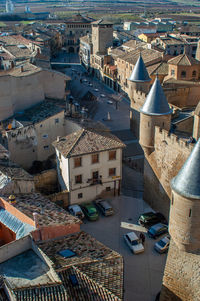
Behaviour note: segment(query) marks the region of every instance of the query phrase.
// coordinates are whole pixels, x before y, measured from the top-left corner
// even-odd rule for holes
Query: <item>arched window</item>
[[[181,73],[181,77],[184,78],[186,77],[186,71],[182,71]]]
[[[192,77],[196,77],[196,72],[195,69],[192,73]]]

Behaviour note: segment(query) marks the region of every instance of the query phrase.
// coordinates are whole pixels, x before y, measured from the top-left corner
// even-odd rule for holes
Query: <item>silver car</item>
[[[102,199],[98,199],[100,200],[97,200],[94,202],[98,209],[102,212],[104,216],[109,216],[114,214],[114,211],[112,207],[109,203],[108,201]]]
[[[124,238],[127,244],[131,250],[134,254],[138,254],[144,252],[144,247],[137,235],[136,236],[135,232],[130,232],[126,234],[125,233]]]
[[[82,210],[79,205],[76,204],[68,206],[68,210],[70,214],[74,216],[80,218],[78,219],[82,219],[84,218],[84,214]]]
[[[157,242],[155,243],[154,248],[157,252],[162,253],[164,253],[168,251],[170,240],[170,236],[168,235],[166,236]]]

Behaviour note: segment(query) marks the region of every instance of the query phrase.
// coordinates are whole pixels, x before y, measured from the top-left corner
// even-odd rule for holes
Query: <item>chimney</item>
[[[21,68],[21,72],[24,72],[24,69],[22,65]]]
[[[33,212],[33,217],[36,229],[37,228],[39,228],[38,215],[38,213],[37,212]]]

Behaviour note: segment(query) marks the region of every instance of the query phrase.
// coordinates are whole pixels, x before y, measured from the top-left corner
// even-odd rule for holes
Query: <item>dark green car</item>
[[[138,222],[141,225],[145,227],[148,227],[158,223],[162,223],[167,224],[167,222],[165,218],[161,213],[157,212],[148,212],[146,213],[145,213],[141,215],[140,216]]]
[[[95,207],[92,203],[85,203],[81,204],[81,207],[84,213],[88,220],[93,221],[97,220],[99,217],[99,215],[96,208]]]

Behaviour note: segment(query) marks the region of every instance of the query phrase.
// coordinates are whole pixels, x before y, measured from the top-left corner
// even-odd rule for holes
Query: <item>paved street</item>
[[[87,222],[80,227],[85,231],[89,233],[106,245],[123,255],[124,259],[124,265],[125,271],[124,275],[125,291],[124,293],[125,297],[125,301],[154,301],[157,293],[160,291],[164,267],[166,259],[166,254],[159,255],[153,248],[155,241],[146,236],[144,253],[136,255],[133,255],[130,250],[124,242],[123,235],[134,230],[137,234],[138,224],[135,228],[134,224],[137,224],[138,216],[142,213],[150,210],[149,206],[141,199],[124,196],[113,198],[111,202],[115,210],[115,215],[110,217],[105,217],[101,216],[99,220],[95,222],[85,221]],[[129,230],[123,227],[127,226],[131,229]]]
[[[115,215],[111,217],[106,218],[102,216],[97,222],[90,222],[86,221],[82,226],[82,228],[104,244],[122,254],[124,258],[125,274],[124,272],[125,286],[125,301],[154,301],[157,293],[160,291],[165,263],[166,259],[166,255],[160,255],[155,252],[153,248],[155,241],[146,237],[145,246],[145,251],[143,254],[133,255],[124,242],[122,235],[133,230],[141,230],[137,225],[138,216],[142,213],[150,210],[149,206],[142,200],[143,188],[143,175],[126,166],[123,165],[122,196],[116,198],[111,201],[115,211]],[[127,100],[123,99],[116,110],[115,102],[109,104],[108,101],[112,99],[114,92],[94,78],[88,77],[80,75],[86,81],[80,84],[80,77],[78,73],[82,74],[85,70],[80,66],[77,65],[66,69],[66,73],[72,77],[71,90],[74,97],[77,102],[84,96],[87,91],[90,91],[98,97],[98,107],[94,119],[103,123],[127,145],[126,153],[128,157],[134,157],[140,159],[143,155],[142,151],[137,141],[129,129],[129,104]],[[109,112],[111,120],[106,121]],[[71,70],[76,68],[77,72]]]

